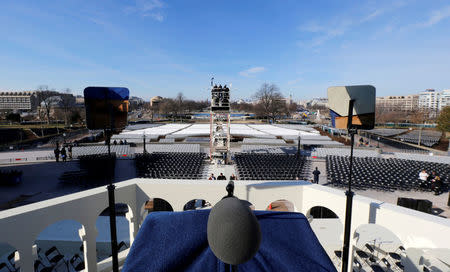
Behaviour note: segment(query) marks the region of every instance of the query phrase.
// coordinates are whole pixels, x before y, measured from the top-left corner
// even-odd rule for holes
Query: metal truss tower
[[[211,91],[210,125],[210,159],[222,159],[225,163],[229,161],[230,143],[230,90],[226,85],[222,87],[221,85],[214,85]]]

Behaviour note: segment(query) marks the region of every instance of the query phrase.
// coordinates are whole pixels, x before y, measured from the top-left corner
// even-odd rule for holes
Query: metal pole
[[[146,142],[145,131],[143,134],[143,153],[147,153],[146,148]]]
[[[230,135],[231,120],[230,113],[227,113],[228,124],[227,125],[227,161],[230,161],[230,150],[231,134]]]
[[[109,128],[105,129],[106,137],[108,148],[107,171],[107,177],[109,184],[107,187],[108,193],[109,210],[110,228],[111,244],[112,264],[113,272],[119,272],[118,260],[117,235],[116,217],[115,200],[115,185],[113,185],[111,172],[114,170],[110,168],[113,161],[111,156],[110,141],[111,136],[114,126],[112,119],[112,105],[109,105],[108,97],[105,91],[105,106],[108,107],[109,113]]]
[[[298,142],[297,151],[297,155],[300,156],[301,141],[301,137],[299,135],[298,137]]]
[[[110,136],[110,132],[106,129],[104,129],[105,139],[106,145],[107,143],[108,152],[108,156],[111,156],[110,139],[112,137]],[[109,168],[108,169],[109,171]]]
[[[350,243],[351,220],[352,214],[352,203],[354,194],[351,190],[352,176],[353,152],[354,140],[354,136],[356,132],[356,129],[354,129],[352,124],[354,100],[350,100],[349,102],[348,121],[347,126],[351,139],[350,167],[349,172],[349,176],[348,189],[345,194],[346,194],[346,213],[345,220],[344,239],[342,259],[342,272],[348,272],[348,267]]]
[[[112,258],[113,270],[114,272],[118,272],[118,258],[117,237],[116,217],[115,200],[115,193],[114,195],[115,188],[115,184],[114,186],[110,180],[110,184],[107,186],[108,192],[109,205],[110,217],[110,221],[111,243],[111,248]],[[108,165],[110,163],[109,159],[108,161]]]
[[[423,127],[420,127],[419,132],[418,142],[418,146],[420,146],[421,142],[422,131]]]
[[[114,272],[118,272],[118,259],[117,236],[116,218],[115,199],[115,185],[112,184],[112,177],[111,172],[114,169],[111,169],[112,159],[111,155],[110,144],[111,132],[105,129],[107,144],[108,148],[107,171],[107,177],[109,185],[107,187],[108,193],[109,213],[110,225],[111,247],[112,258],[113,270]]]

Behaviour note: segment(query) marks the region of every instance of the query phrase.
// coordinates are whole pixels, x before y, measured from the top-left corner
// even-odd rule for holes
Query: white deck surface
[[[325,136],[320,136],[318,133],[282,127],[266,124],[231,124],[230,129],[231,135],[236,136],[258,137],[265,138],[285,137],[295,139],[299,136],[311,139],[323,140]],[[141,138],[143,134],[147,135],[158,136],[184,137],[197,136],[209,136],[210,132],[210,124],[166,124],[161,126],[135,130],[121,133],[115,138],[123,138],[127,137],[131,138],[136,137]]]

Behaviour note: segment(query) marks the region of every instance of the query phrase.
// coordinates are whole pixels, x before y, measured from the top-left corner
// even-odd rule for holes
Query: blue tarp
[[[335,122],[336,117],[340,117],[340,115],[335,112],[334,111],[330,109],[330,116],[333,129],[334,128],[336,127]]]
[[[225,265],[215,257],[208,245],[207,238],[207,221],[210,210],[195,210],[197,211],[174,212],[152,212],[146,218],[131,248],[122,271],[126,272],[145,271],[218,271],[225,272]],[[249,261],[238,266],[238,271],[337,271],[313,232],[304,214],[290,212],[254,211],[260,224],[262,233],[262,239],[260,248],[256,255]]]
[[[98,99],[119,100],[128,100],[129,98],[129,92],[128,88],[120,87],[88,87],[84,89],[84,98],[87,99]]]

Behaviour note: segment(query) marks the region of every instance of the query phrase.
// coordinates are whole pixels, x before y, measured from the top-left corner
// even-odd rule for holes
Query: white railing
[[[96,240],[98,233],[96,222],[100,213],[108,206],[108,198],[106,188],[101,187],[40,202],[0,212],[0,243],[6,243],[17,249],[18,253],[17,264],[24,271],[34,271],[33,265],[37,257],[35,242],[39,234],[48,226],[62,220],[75,220],[82,225],[79,234],[82,242],[86,271],[106,271],[105,262],[97,263]],[[373,223],[391,230],[398,238],[406,248],[448,248],[450,244],[450,220],[412,210],[360,196],[355,196],[353,204],[352,235],[359,226]],[[175,211],[181,211],[186,203],[193,199],[204,199],[214,205],[226,194],[225,188],[227,181],[187,180],[166,180],[133,179],[116,184],[116,203],[124,203],[128,205],[129,211],[126,217],[129,223],[131,245],[146,215],[144,207],[146,201],[152,198],[161,198],[169,202]],[[327,207],[337,214],[342,224],[345,217],[345,194],[339,190],[305,182],[235,181],[235,196],[249,201],[258,209],[264,210],[271,202],[282,199],[291,201],[297,211],[308,215],[311,208],[318,206]],[[356,245],[356,239],[352,239],[352,245]],[[341,242],[343,237],[338,237]]]

